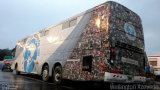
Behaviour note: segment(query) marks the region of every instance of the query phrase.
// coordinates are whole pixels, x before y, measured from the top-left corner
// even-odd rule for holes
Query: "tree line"
[[[5,56],[13,56],[14,57],[15,52],[15,48],[11,49],[7,49],[9,48],[5,49],[0,49],[0,61],[2,61],[3,60]]]

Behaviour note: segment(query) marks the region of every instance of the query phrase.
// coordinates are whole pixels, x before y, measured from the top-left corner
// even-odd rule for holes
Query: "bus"
[[[88,10],[70,18],[55,25],[52,25],[30,35],[29,35],[17,42],[16,48],[15,59],[14,64],[12,64],[12,69],[16,70],[16,74],[20,74],[22,72],[28,74],[36,74],[42,76],[42,80],[47,81],[50,76],[55,84],[60,84],[63,78],[64,79],[83,81],[93,81],[116,82],[145,82],[144,61],[145,56],[144,53],[145,51],[143,30],[140,17],[135,13],[129,9],[122,5],[116,2],[109,1],[94,7]]]
[[[155,54],[153,55],[149,55],[148,58],[148,63],[150,67],[150,78],[152,78],[156,80],[160,77],[160,55],[159,54]]]

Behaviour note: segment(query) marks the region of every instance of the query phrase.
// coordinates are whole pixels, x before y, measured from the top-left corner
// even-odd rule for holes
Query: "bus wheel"
[[[16,64],[15,71],[16,75],[20,75],[20,71],[18,71],[18,66]]]
[[[61,66],[57,66],[54,68],[53,75],[53,80],[54,84],[59,85],[61,83],[62,77],[62,70]]]
[[[49,69],[47,65],[45,66],[43,66],[42,71],[42,80],[44,81],[48,81],[49,75]]]

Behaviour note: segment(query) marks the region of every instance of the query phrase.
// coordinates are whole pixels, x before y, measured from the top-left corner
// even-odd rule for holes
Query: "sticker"
[[[39,41],[39,37],[36,35],[29,37],[26,43],[23,55],[24,59],[24,72],[32,73],[31,72],[33,71],[35,64],[34,62],[36,61],[38,56],[39,56],[39,45],[40,47]]]
[[[126,63],[133,64],[138,66],[138,61],[128,58],[122,57],[121,61]]]
[[[135,29],[133,25],[129,23],[125,23],[124,28],[124,29],[129,40],[130,40],[134,41],[136,38],[136,33]]]

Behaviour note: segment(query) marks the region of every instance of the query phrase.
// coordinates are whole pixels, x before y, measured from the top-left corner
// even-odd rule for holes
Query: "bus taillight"
[[[116,66],[112,66],[110,72],[110,73],[121,74],[122,74],[122,71],[117,68],[119,67]]]
[[[117,74],[122,74],[122,71],[118,70],[112,70],[109,72]]]
[[[100,65],[100,70],[103,72],[109,72],[108,68],[109,67],[104,64],[102,62]]]
[[[112,64],[114,62],[115,54],[115,49],[113,48],[111,48],[110,59]]]

